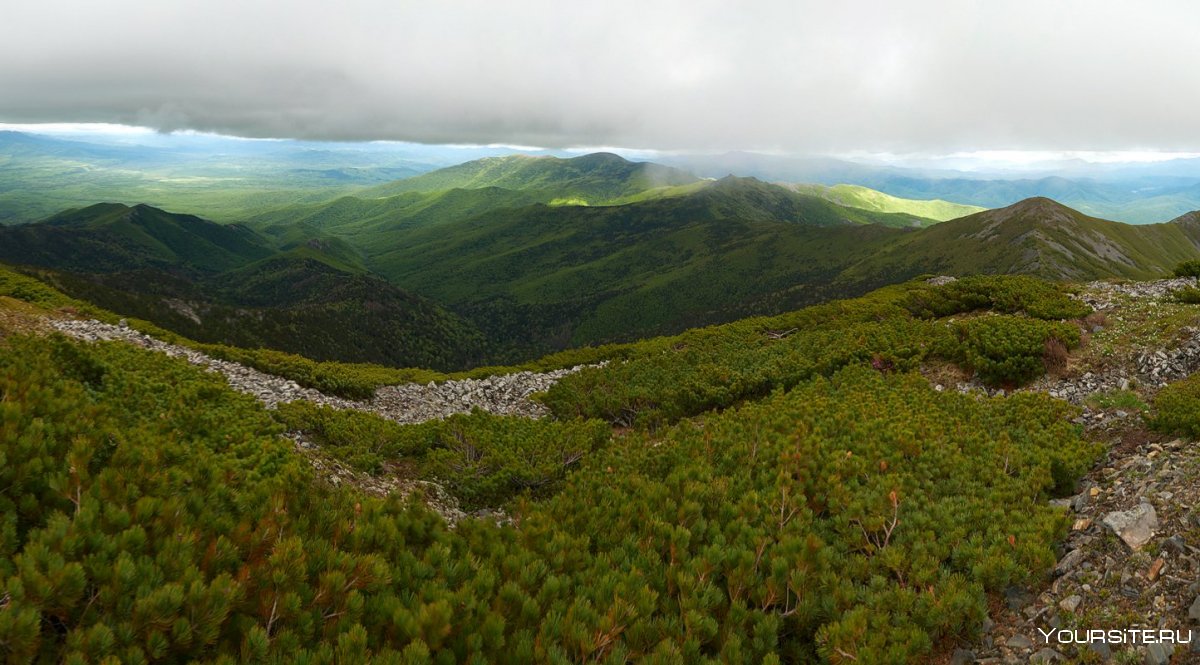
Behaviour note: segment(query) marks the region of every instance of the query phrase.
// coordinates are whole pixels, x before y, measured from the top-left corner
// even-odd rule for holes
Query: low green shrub
[[[1070,298],[1060,285],[1029,276],[1017,275],[978,275],[959,278],[953,282],[937,286],[924,285],[913,289],[905,305],[916,317],[935,318],[979,310],[987,310],[1009,314],[1023,313],[1034,318],[1053,320],[1080,318],[1092,311],[1086,304]]]
[[[1055,564],[1054,544],[1070,525],[1046,500],[1067,491],[1100,451],[1080,438],[1072,406],[1035,393],[988,399],[936,391],[918,374],[871,368],[871,358],[696,422],[608,439],[603,424],[521,420],[476,414],[415,426],[396,426],[300,407],[284,407],[280,419],[319,431],[329,445],[373,447],[375,455],[419,454],[455,488],[485,505],[532,483],[558,490],[507,504],[516,528],[465,518],[453,530],[419,503],[373,497],[315,482],[308,464],[281,435],[285,429],[250,396],[233,392],[220,377],[176,359],[121,344],[9,337],[0,348],[0,647],[12,662],[410,662],[907,663],[927,661],[938,645],[973,639],[986,612],[986,593],[1039,579]]]
[[[1078,327],[1072,324],[1015,316],[997,315],[970,319],[954,324],[959,336],[959,359],[985,383],[992,385],[1017,386],[1043,374],[1046,369],[1047,343],[1053,339],[1069,349],[1078,348],[1081,339]]]
[[[295,402],[279,406],[276,417],[288,430],[302,432],[327,453],[362,471],[378,472],[391,462],[391,473],[402,467],[415,478],[440,482],[469,509],[499,507],[518,496],[545,497],[556,491],[568,471],[608,442],[611,429],[601,421],[578,421],[560,422],[513,416],[498,416],[479,411],[418,424],[399,424],[370,413],[321,407],[308,402]]]
[[[1173,272],[1176,277],[1200,277],[1200,260],[1189,260],[1177,264]]]
[[[1121,409],[1129,411],[1140,412],[1148,411],[1149,407],[1138,394],[1130,390],[1114,390],[1094,393],[1087,398],[1086,403],[1091,407],[1103,410]]]
[[[558,491],[568,471],[577,468],[580,462],[604,446],[611,436],[611,429],[601,421],[572,421],[563,423],[518,417],[499,417],[480,412],[467,415],[455,415],[446,419],[412,426],[410,434],[429,447],[427,459],[422,465],[422,476],[440,482],[469,509],[502,506],[517,496],[546,497]]]
[[[1200,375],[1192,375],[1186,378],[1170,384],[1158,392],[1153,399],[1154,414],[1149,421],[1154,429],[1170,434],[1181,434],[1200,439]]]
[[[1173,290],[1170,294],[1171,299],[1184,304],[1200,304],[1200,288],[1193,286],[1189,286]]]

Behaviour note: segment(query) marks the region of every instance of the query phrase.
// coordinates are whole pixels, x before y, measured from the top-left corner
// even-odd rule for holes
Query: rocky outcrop
[[[302,400],[339,409],[355,409],[375,413],[400,423],[418,423],[478,409],[497,414],[539,417],[546,415],[545,407],[529,398],[532,394],[546,390],[565,375],[580,370],[583,366],[542,373],[528,372],[495,375],[486,378],[384,386],[368,401],[355,401],[325,394],[319,391],[301,386],[294,381],[262,372],[238,363],[217,359],[191,348],[167,343],[123,325],[113,325],[94,320],[57,319],[50,322],[54,329],[69,336],[88,341],[121,341],[183,359],[224,376],[233,389],[253,395],[269,408],[291,401]]]

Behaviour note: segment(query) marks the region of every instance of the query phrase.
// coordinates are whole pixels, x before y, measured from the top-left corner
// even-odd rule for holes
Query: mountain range
[[[32,224],[0,228],[0,261],[20,265],[76,296],[203,341],[281,349],[320,359],[456,370],[484,362],[514,363],[566,348],[630,340],[755,315],[770,314],[895,283],[923,274],[1022,273],[1055,279],[1142,278],[1168,273],[1179,261],[1200,258],[1200,226],[1194,213],[1168,223],[1135,226],[1091,217],[1044,197],[989,211],[938,200],[905,200],[859,188],[780,185],[749,177],[697,178],[676,169],[600,153],[570,159],[514,156],[484,158],[321,202],[281,206],[226,225],[145,205],[105,203],[64,211]]]

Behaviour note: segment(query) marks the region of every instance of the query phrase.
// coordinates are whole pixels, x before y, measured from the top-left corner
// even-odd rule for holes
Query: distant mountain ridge
[[[130,206],[114,203],[103,203],[57,214],[37,224],[0,228],[0,261],[48,266],[69,265],[78,270],[96,272],[138,269],[151,267],[205,270],[225,270],[268,256],[273,252],[258,234],[241,225],[221,225],[191,215],[170,213],[145,205]]]
[[[905,199],[861,186],[841,184],[832,186],[798,184],[789,186],[798,192],[816,195],[840,205],[878,212],[907,214],[928,220],[924,225],[957,218],[985,210],[985,207],[954,203],[939,199]]]
[[[1058,280],[1085,280],[1109,277],[1148,278],[1168,273],[1178,262],[1200,257],[1200,225],[1195,224],[1196,212],[1170,222],[1150,225],[1132,225],[1094,218],[1045,197],[1034,197],[1010,206],[945,222],[898,240],[879,254],[848,272],[857,278],[873,274],[915,275],[924,272],[941,272],[949,274],[993,273],[1031,274]]]
[[[600,204],[655,188],[690,184],[699,180],[693,175],[681,170],[649,162],[633,162],[611,153],[593,153],[573,158],[537,157],[518,155],[480,159],[364,190],[359,195],[364,198],[381,198],[409,192],[431,192],[452,189],[481,189],[491,187],[528,191],[549,190],[556,198],[577,199],[588,204]]]
[[[144,206],[101,205],[62,213],[35,225],[0,230],[0,260],[30,263],[74,276],[63,279],[65,288],[79,294],[90,288],[114,310],[123,302],[151,320],[155,302],[193,303],[162,316],[202,340],[205,319],[222,321],[224,338],[269,346],[273,336],[293,348],[324,338],[319,357],[385,357],[391,364],[405,362],[388,336],[416,340],[408,344],[446,368],[468,356],[494,363],[517,362],[567,347],[635,339],[758,314],[768,314],[866,291],[923,274],[1024,273],[1057,279],[1140,278],[1166,274],[1178,261],[1200,258],[1200,215],[1190,214],[1170,223],[1135,226],[1094,218],[1043,197],[930,225],[928,218],[839,205],[826,192],[805,190],[734,175],[714,180],[688,179],[669,169],[669,184],[646,189],[646,166],[610,154],[573,158],[490,158],[430,173],[408,191],[381,198],[343,197],[322,204],[286,206],[229,227]],[[248,322],[248,332],[233,329],[240,310],[271,309],[271,324]],[[584,191],[618,197],[601,206],[563,201]],[[327,332],[347,324],[371,333],[338,341]],[[154,272],[170,275],[161,288],[146,285]],[[377,306],[388,326],[374,327],[370,313]],[[297,318],[295,307],[325,313]]]

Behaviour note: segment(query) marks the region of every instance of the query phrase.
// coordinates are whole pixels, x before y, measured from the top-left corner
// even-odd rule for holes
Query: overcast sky
[[[389,139],[441,143],[501,143],[552,147],[611,146],[673,150],[774,150],[788,152],[943,153],[988,150],[1200,150],[1200,2],[1011,1],[801,2],[513,1],[298,0],[271,2],[248,0],[5,0],[0,25],[0,122],[107,122],[258,137],[325,139]]]

